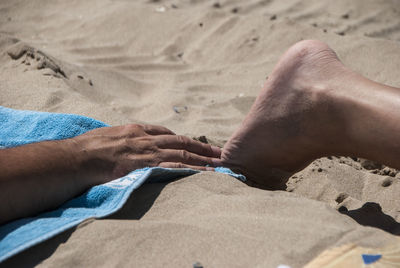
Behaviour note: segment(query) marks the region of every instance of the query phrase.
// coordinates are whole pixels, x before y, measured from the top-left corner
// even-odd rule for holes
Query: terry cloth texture
[[[305,268],[318,268],[322,267],[327,268],[341,268],[354,267],[358,268],[371,267],[379,267],[383,268],[400,267],[400,239],[396,239],[393,243],[381,248],[366,248],[358,246],[355,244],[346,244],[341,246],[326,250],[323,252],[316,258],[306,265]]]
[[[144,183],[166,182],[177,178],[194,174],[200,172],[192,169],[171,169],[155,167],[136,170],[126,176],[104,184],[93,187],[82,195],[67,202],[56,210],[46,212],[34,217],[20,219],[0,226],[0,262],[22,251],[54,236],[80,223],[89,218],[100,218],[105,217],[119,210],[124,204],[132,192]],[[29,111],[19,111],[0,106],[0,146],[6,148],[40,141],[65,139],[79,135],[96,128],[108,126],[106,124],[87,117],[69,114],[59,114]],[[215,171],[227,174],[244,181],[246,177],[234,173],[228,169],[220,167]]]

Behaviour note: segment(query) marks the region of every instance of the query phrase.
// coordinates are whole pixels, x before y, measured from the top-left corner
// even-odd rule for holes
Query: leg
[[[261,92],[241,126],[233,135],[224,147],[221,158],[222,164],[246,175],[251,181],[268,188],[281,189],[285,187],[286,179],[292,174],[304,168],[316,158],[331,155],[357,156],[377,161],[396,168],[400,168],[400,89],[378,84],[350,70],[341,63],[334,51],[322,42],[309,40],[297,43],[285,53],[275,67]]]

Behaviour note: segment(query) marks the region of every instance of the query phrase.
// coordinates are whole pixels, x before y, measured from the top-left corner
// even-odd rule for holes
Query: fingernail
[[[221,155],[222,150],[220,150],[222,149],[216,146],[211,146],[212,149],[214,154],[219,156],[220,155]]]

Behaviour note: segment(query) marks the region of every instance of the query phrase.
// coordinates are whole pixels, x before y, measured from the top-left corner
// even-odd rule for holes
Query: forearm
[[[67,200],[77,195],[82,192],[90,186],[90,181],[85,179],[85,177],[77,177],[77,172],[79,165],[78,155],[74,147],[74,143],[69,140],[64,140],[60,141],[50,141],[26,145],[13,148],[0,150],[0,187],[1,191],[0,200],[0,224],[15,219],[37,213],[41,211],[54,208],[60,205]]]
[[[193,168],[203,170],[211,170],[204,165],[212,165],[219,160],[221,152],[219,148],[197,142],[185,137],[176,135],[168,129],[159,126],[141,125],[125,125],[127,126],[99,128],[74,138],[60,141],[52,141],[37,143],[9,149],[0,150],[0,223],[35,214],[44,210],[55,208],[66,201],[83,192],[91,186],[103,183],[124,176],[134,169],[150,166],[158,166],[176,168]]]

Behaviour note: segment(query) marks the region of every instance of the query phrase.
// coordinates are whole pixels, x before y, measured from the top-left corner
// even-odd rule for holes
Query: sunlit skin
[[[97,129],[75,138],[59,141],[49,141],[0,150],[0,190],[0,223],[35,214],[58,206],[94,185],[103,183],[122,176],[135,169],[150,166],[181,168],[192,168],[200,170],[213,170],[213,166],[225,166],[246,175],[251,185],[271,189],[284,189],[287,178],[293,173],[302,169],[315,159],[323,156],[336,155],[357,156],[377,161],[396,168],[400,167],[400,89],[376,83],[354,72],[342,64],[333,50],[320,41],[306,40],[293,45],[282,57],[276,65],[244,121],[222,149],[195,141],[183,136],[176,135],[165,127],[145,125],[130,125]]]
[[[220,148],[198,142],[186,137],[177,135],[164,127],[147,125],[127,125],[123,126],[100,128],[71,139],[43,142],[7,149],[0,150],[0,190],[0,223],[27,216],[46,210],[55,208],[67,200],[77,196],[92,186],[110,181],[125,175],[131,171],[139,168],[157,166],[175,168],[191,168],[201,170],[213,170],[212,166],[218,161],[221,153]]]
[[[374,160],[395,168],[400,168],[400,89],[380,84],[366,78],[344,66],[335,53],[328,45],[320,41],[306,40],[295,44],[283,55],[273,70],[248,114],[241,125],[224,146],[220,163],[244,174],[257,186],[272,189],[284,189],[286,180],[293,173],[302,169],[317,158],[332,155],[355,156]]]

